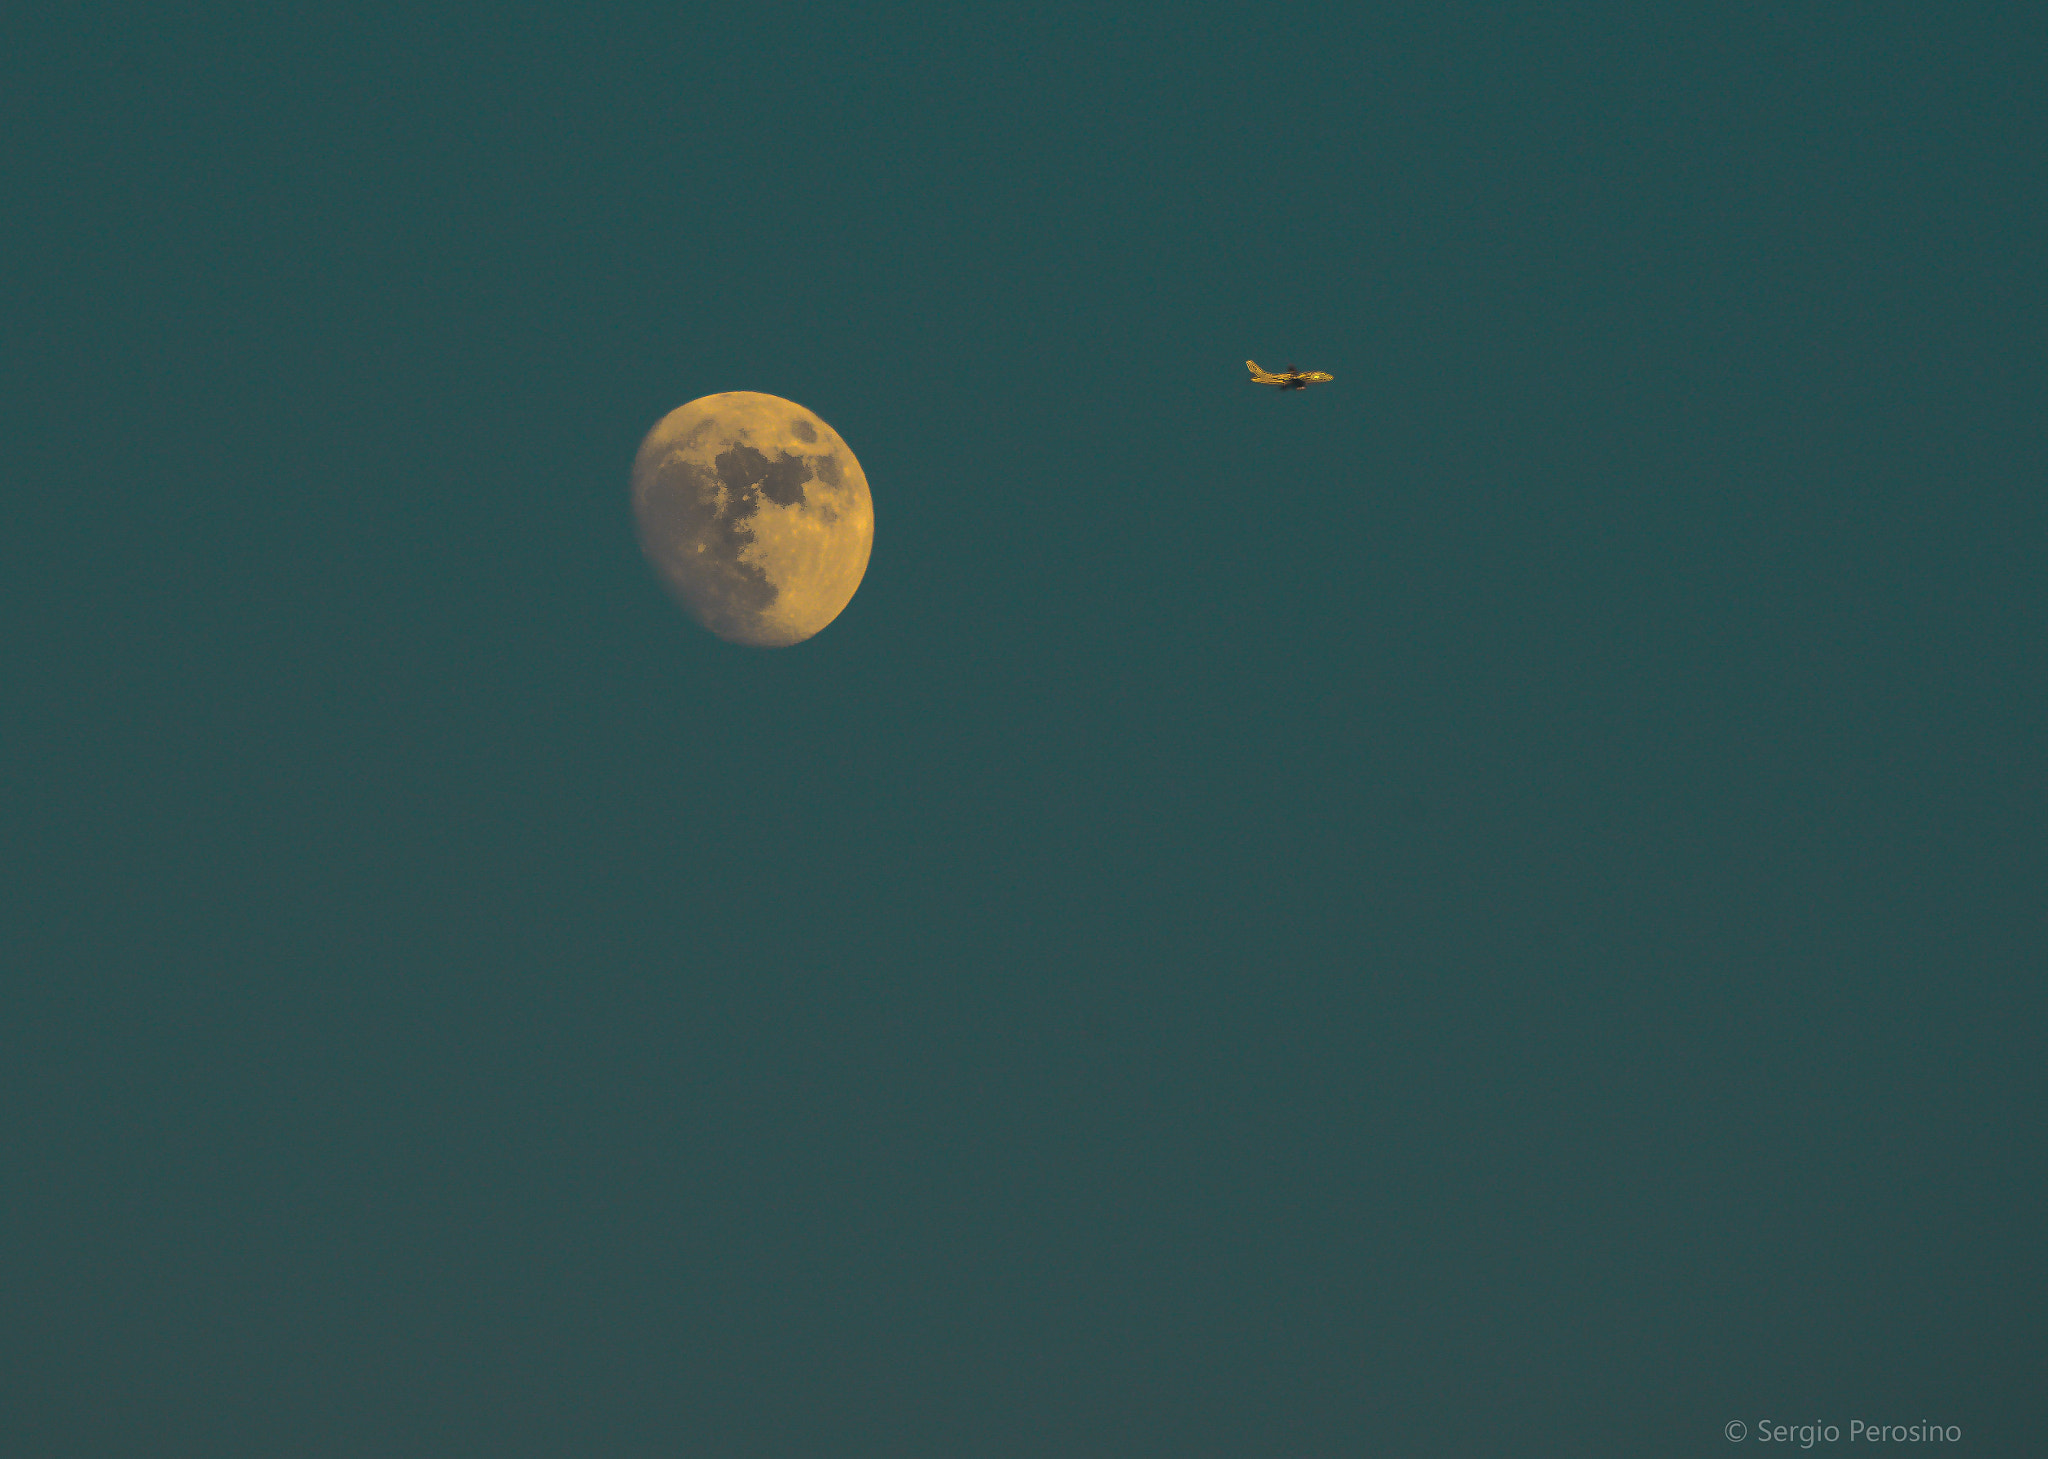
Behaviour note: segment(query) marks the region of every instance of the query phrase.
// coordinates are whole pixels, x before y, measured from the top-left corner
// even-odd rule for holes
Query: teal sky
[[[2048,314],[2041,28],[1988,7],[1720,5],[1678,21],[1643,6],[1152,6],[300,13],[248,6],[15,21],[0,55],[6,512],[8,906],[0,987],[0,1449],[23,1455],[1228,1456],[1726,1454],[1728,1421],[1957,1424],[1972,1455],[2030,1453],[2045,1423],[2048,807]],[[665,597],[634,545],[626,472],[652,422],[692,397],[737,389],[799,400],[846,438],[873,486],[877,538],[864,586],[822,635],[781,652],[719,643]],[[1335,383],[1287,396],[1246,384],[1244,360],[1333,371]]]

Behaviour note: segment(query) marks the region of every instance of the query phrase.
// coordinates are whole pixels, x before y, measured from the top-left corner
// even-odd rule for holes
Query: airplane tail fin
[[[1246,363],[1248,369],[1253,377],[1261,377],[1270,374],[1252,361],[1248,360]]]

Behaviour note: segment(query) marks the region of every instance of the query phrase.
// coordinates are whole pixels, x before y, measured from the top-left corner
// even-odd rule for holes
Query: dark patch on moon
[[[718,476],[732,495],[734,512],[739,515],[751,515],[758,505],[754,490],[780,506],[793,506],[804,499],[803,483],[811,478],[811,469],[804,458],[784,451],[772,462],[758,450],[745,445],[736,445],[714,458]]]
[[[798,417],[790,423],[791,433],[806,443],[815,443],[817,437],[815,429],[808,421]]]
[[[811,463],[818,478],[836,491],[842,484],[842,476],[837,454],[829,451],[827,454],[813,458]]]
[[[729,452],[719,458],[717,473],[698,464],[672,459],[663,463],[642,504],[642,533],[662,556],[689,554],[690,569],[680,577],[671,575],[709,628],[721,635],[744,631],[776,601],[777,590],[760,567],[742,560],[741,551],[755,539],[750,520],[760,500],[749,484],[733,490],[724,467]],[[719,487],[723,480],[728,487],[723,504]]]
[[[789,507],[802,502],[805,497],[803,483],[811,479],[811,469],[803,457],[782,453],[769,468],[760,485],[762,494],[778,505]]]

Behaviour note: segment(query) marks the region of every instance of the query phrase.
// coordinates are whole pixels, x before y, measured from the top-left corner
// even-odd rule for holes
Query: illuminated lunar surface
[[[817,634],[844,610],[863,578],[872,547],[873,515],[869,486],[855,456],[831,427],[804,407],[773,395],[731,391],[694,400],[669,413],[648,432],[631,471],[633,505],[641,548],[675,597],[706,629],[732,643],[786,647]]]

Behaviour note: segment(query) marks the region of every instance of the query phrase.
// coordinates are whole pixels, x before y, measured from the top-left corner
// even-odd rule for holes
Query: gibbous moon
[[[631,483],[638,538],[643,552],[674,595],[701,625],[727,641],[756,646],[786,646],[810,638],[839,616],[861,583],[872,550],[873,514],[869,486],[857,460],[832,427],[800,404],[759,392],[731,392],[699,398],[673,410],[650,430],[634,460]]]

